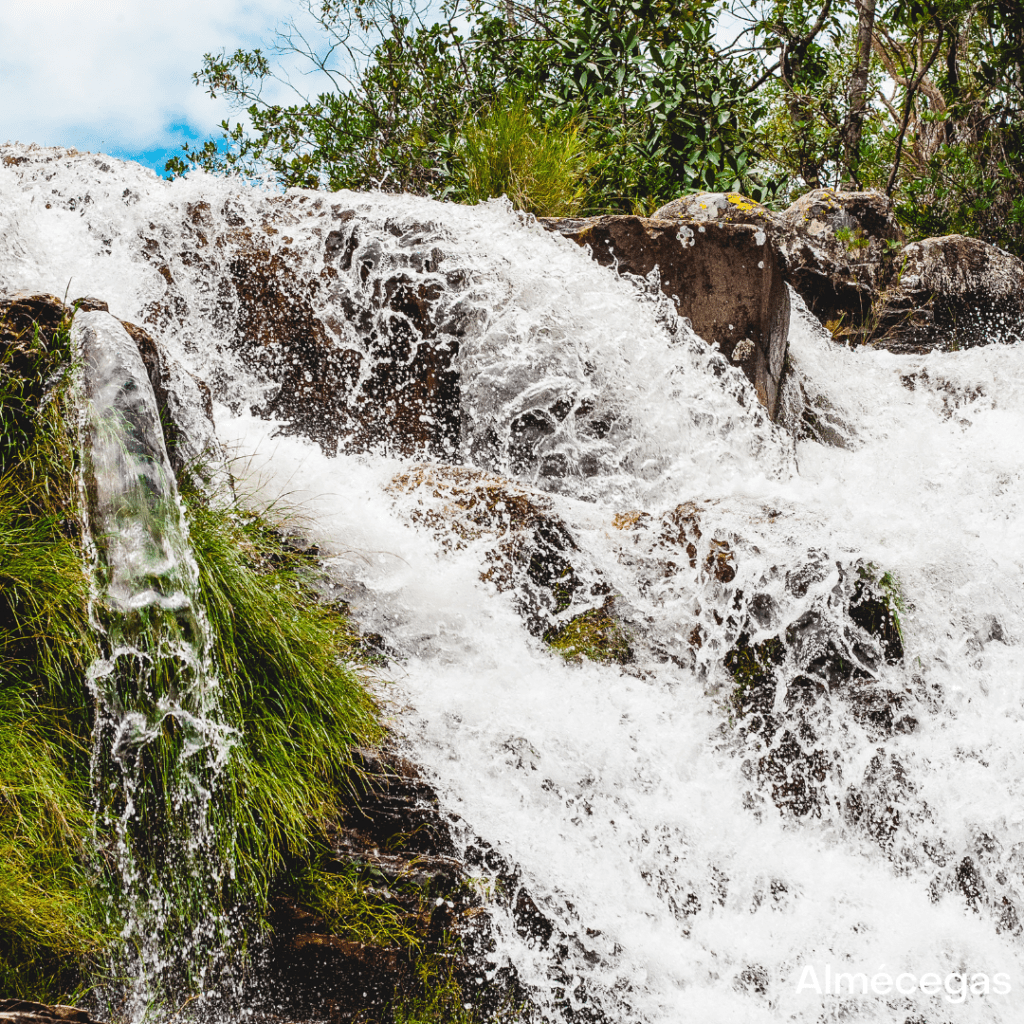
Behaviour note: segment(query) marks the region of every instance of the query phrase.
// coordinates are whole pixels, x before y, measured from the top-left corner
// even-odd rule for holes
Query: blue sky
[[[211,99],[190,80],[206,52],[257,46],[270,40],[275,26],[296,11],[294,0],[95,0],[0,0],[0,140],[73,147],[136,160],[161,172],[166,159],[180,149],[182,143],[204,139],[216,133],[218,123],[231,112],[225,103]]]

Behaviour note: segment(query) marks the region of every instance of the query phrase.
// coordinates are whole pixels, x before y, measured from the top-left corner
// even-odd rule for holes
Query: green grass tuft
[[[232,762],[230,799],[239,890],[263,914],[272,882],[291,860],[306,862],[321,845],[324,825],[338,817],[339,803],[353,776],[350,748],[377,743],[384,735],[377,709],[350,664],[354,637],[347,620],[335,610],[318,603],[311,589],[311,567],[307,558],[286,548],[264,519],[252,513],[212,508],[193,498],[187,508],[191,541],[200,571],[202,598],[216,636],[214,651],[225,717],[241,734]]]
[[[576,125],[559,126],[538,124],[522,96],[501,97],[478,122],[467,129],[461,158],[464,182],[455,195],[460,200],[473,203],[505,194],[515,207],[542,216],[572,216],[579,213],[587,194],[585,179],[594,161],[586,152],[583,139]]]
[[[38,332],[15,353],[12,345],[3,351],[0,408],[4,426],[0,440],[0,803],[0,991],[20,998],[55,999],[78,986],[85,972],[97,967],[110,932],[93,885],[89,772],[91,713],[83,678],[96,653],[87,613],[89,589],[77,517],[76,455],[68,401],[69,376],[57,372],[67,351],[66,329],[45,345]],[[30,365],[37,378],[13,371]]]

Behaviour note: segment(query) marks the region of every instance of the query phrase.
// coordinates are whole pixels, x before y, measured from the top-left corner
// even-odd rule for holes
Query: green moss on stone
[[[632,657],[629,639],[622,627],[604,608],[592,608],[574,617],[557,630],[549,632],[545,638],[550,647],[569,661],[578,662],[584,658],[601,663],[628,663]]]

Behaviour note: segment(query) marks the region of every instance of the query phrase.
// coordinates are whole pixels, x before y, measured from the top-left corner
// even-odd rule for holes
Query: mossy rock
[[[556,630],[549,631],[545,638],[551,648],[560,654],[568,661],[578,663],[584,659],[607,664],[626,664],[632,660],[633,654],[628,636],[622,625],[603,607],[590,609],[572,618],[563,626]]]

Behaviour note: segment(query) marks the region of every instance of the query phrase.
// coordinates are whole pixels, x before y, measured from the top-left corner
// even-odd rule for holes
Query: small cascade
[[[101,849],[122,926],[123,960],[113,965],[117,981],[127,993],[128,1007],[117,1007],[133,1022],[145,1019],[152,1006],[168,998],[189,972],[202,975],[222,957],[231,939],[224,899],[230,878],[229,825],[219,814],[218,789],[223,784],[232,748],[232,732],[219,715],[217,681],[211,665],[211,630],[199,603],[199,575],[189,548],[184,512],[166,450],[156,400],[135,342],[109,312],[79,312],[72,330],[82,361],[81,435],[83,459],[82,485],[93,558],[94,589],[90,613],[103,653],[92,668],[88,680],[95,703],[93,783],[98,836],[110,837]]]

